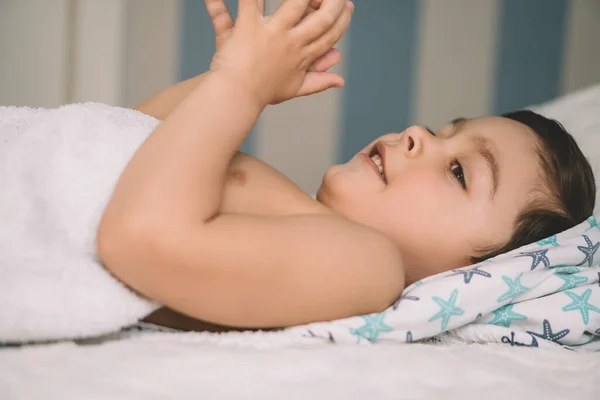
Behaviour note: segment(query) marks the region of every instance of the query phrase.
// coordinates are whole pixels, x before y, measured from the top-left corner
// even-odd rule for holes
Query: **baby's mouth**
[[[384,171],[384,150],[382,144],[378,142],[372,148],[369,154],[370,158],[377,168],[380,174],[382,180],[387,184],[387,182]]]

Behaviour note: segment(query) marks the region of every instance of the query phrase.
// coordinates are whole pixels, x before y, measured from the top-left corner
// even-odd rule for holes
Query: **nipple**
[[[227,173],[227,183],[235,185],[242,185],[245,183],[246,179],[246,172],[240,169],[235,169]]]

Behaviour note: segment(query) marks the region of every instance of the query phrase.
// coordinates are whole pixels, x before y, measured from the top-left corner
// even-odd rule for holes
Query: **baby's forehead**
[[[485,139],[490,145],[498,161],[501,178],[505,190],[509,188],[509,193],[513,195],[528,193],[531,188],[543,186],[540,159],[540,143],[536,133],[529,127],[519,122],[503,117],[483,117],[466,121],[462,127],[468,134]]]
[[[468,136],[475,138],[481,138],[491,143],[498,148],[499,153],[509,151],[509,154],[517,155],[519,153],[524,153],[530,156],[539,154],[540,145],[537,134],[529,127],[521,123],[508,118],[492,116],[469,119],[461,119],[455,128],[460,130]]]

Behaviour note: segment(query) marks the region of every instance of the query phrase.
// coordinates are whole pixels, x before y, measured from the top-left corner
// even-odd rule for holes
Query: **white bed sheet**
[[[3,350],[0,354],[0,399],[235,399],[248,398],[265,400],[276,399],[462,399],[558,399],[573,398],[578,400],[597,399],[600,391],[600,356],[596,353],[579,353],[561,349],[534,349],[501,345],[458,345],[440,346],[419,344],[401,345],[380,344],[372,346],[328,345],[294,348],[265,349],[221,347],[169,339],[167,334],[109,342],[93,346],[79,346],[72,343]]]

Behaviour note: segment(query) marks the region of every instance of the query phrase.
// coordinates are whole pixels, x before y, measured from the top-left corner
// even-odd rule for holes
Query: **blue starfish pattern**
[[[555,277],[562,279],[564,282],[562,286],[555,291],[559,292],[565,290],[572,289],[588,281],[588,278],[583,276],[579,276],[568,274],[570,275],[566,275],[555,273]]]
[[[537,337],[557,343],[559,343],[558,341],[570,333],[570,329],[564,329],[558,332],[554,333],[552,331],[550,323],[547,319],[544,319],[543,324],[543,332],[542,334],[530,331],[526,331],[530,334]]]
[[[325,340],[329,343],[335,344],[337,342],[336,341],[333,335],[329,330],[328,332],[328,336],[326,337],[319,335],[316,334],[312,331],[307,329],[308,335],[304,334],[302,336],[304,337],[317,338]]]
[[[548,251],[548,249],[544,249],[542,250],[535,251],[529,252],[524,252],[519,255],[522,256],[529,256],[533,258],[531,266],[531,270],[533,270],[542,262],[547,269],[550,265],[550,262],[546,254]]]
[[[600,287],[600,271],[598,274],[598,284]]]
[[[411,331],[409,331],[411,330],[407,331],[406,336],[406,341],[407,343],[411,343],[413,340],[413,336]]]
[[[394,329],[384,323],[385,313],[381,313],[373,314],[369,315],[361,316],[365,321],[365,325],[357,329],[350,329],[350,333],[357,336],[358,343],[361,337],[366,339],[371,342],[376,342],[380,333],[390,332]]]
[[[592,267],[593,259],[594,255],[600,246],[600,242],[596,242],[594,246],[588,236],[584,235],[583,236],[588,246],[577,246],[578,249],[586,255],[583,261],[576,266],[584,265],[587,261],[589,267]]]
[[[419,297],[410,295],[408,294],[402,294],[392,305],[392,309],[395,310],[398,308],[400,301],[406,299],[406,300],[419,301],[420,299]]]
[[[501,325],[508,328],[513,320],[526,320],[529,318],[526,316],[512,311],[514,304],[509,304],[502,307],[493,312],[495,317],[487,324]]]
[[[464,310],[463,310],[455,305],[458,293],[458,289],[454,289],[451,294],[448,300],[446,301],[439,297],[435,296],[432,297],[432,300],[436,302],[440,306],[441,310],[429,319],[428,322],[431,322],[439,318],[443,319],[442,320],[441,325],[441,330],[445,331],[447,327],[449,321],[452,316],[459,316],[464,314]]]
[[[479,270],[479,266],[471,268],[464,270],[453,270],[454,274],[452,275],[458,275],[462,274],[464,279],[464,284],[469,284],[472,278],[475,274],[480,275],[484,277],[490,278],[491,274],[485,271],[483,271]]]
[[[569,311],[578,310],[581,314],[584,324],[587,325],[589,321],[589,311],[600,313],[600,309],[588,303],[592,292],[593,291],[589,288],[583,292],[581,296],[569,291],[566,291],[565,294],[569,296],[573,301],[569,304],[563,307],[561,311]]]
[[[590,225],[590,229],[589,227],[588,230],[595,228],[597,228],[600,232],[600,227],[597,220],[595,216],[591,216],[587,221]]]
[[[559,245],[557,241],[557,236],[555,235],[552,236],[547,238],[539,241],[536,243],[540,246],[550,245],[554,247],[558,247]]]
[[[530,344],[523,343],[515,341],[515,332],[511,330],[511,337],[506,336],[502,336],[501,338],[501,342],[506,344],[510,344],[511,346],[526,347],[539,347],[538,344],[537,339],[532,335],[530,335],[532,340]]]
[[[505,275],[501,277],[508,286],[509,290],[498,298],[496,302],[503,302],[507,300],[513,301],[515,298],[528,291],[529,289],[521,284],[520,280],[523,274],[521,273],[514,281]]]
[[[600,336],[600,328],[596,329],[595,334],[599,336]]]

